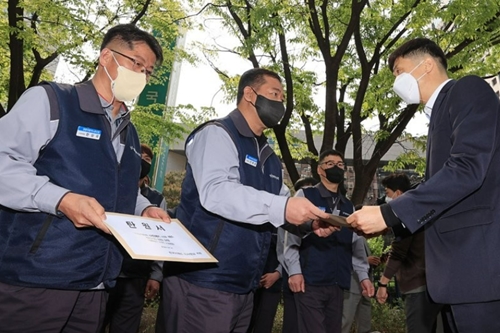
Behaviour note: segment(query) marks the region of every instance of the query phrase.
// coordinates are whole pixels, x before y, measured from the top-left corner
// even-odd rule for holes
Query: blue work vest
[[[300,248],[300,260],[302,273],[306,284],[320,286],[325,286],[338,285],[341,289],[350,290],[350,283],[352,267],[352,244],[353,232],[347,228],[343,228],[339,231],[334,233],[328,237],[319,237],[313,233],[303,239]],[[333,201],[332,196],[326,196],[327,190],[323,187],[322,192],[318,187],[323,186],[320,184],[315,187],[305,188],[303,190],[305,197],[310,200],[313,204],[330,213],[332,205],[329,201]],[[340,193],[337,207],[340,216],[349,216],[353,211],[353,204]]]
[[[188,163],[185,178],[182,185],[181,200],[177,210],[177,217],[190,231],[218,260],[218,264],[193,264],[169,263],[164,265],[164,275],[175,275],[193,284],[203,287],[231,293],[245,294],[257,288],[268,256],[271,239],[271,234],[274,228],[270,223],[259,225],[248,224],[244,221],[238,222],[238,216],[234,216],[234,220],[229,220],[205,210],[200,203],[199,196],[193,177],[191,167]],[[239,154],[239,168],[240,182],[245,185],[274,194],[279,195],[282,184],[282,166],[279,159],[268,145],[264,136],[260,138],[260,145],[257,138],[242,135],[237,126],[248,126],[239,111],[235,110],[229,116],[201,126],[188,137],[187,142],[195,137],[199,128],[205,126],[220,126],[225,129],[233,140]],[[256,163],[248,163],[249,159]]]
[[[80,108],[80,101],[76,87],[51,84],[56,94],[59,107],[59,122],[57,132],[51,141],[41,149],[39,156],[34,165],[38,176],[46,176],[54,184],[70,190],[75,193],[93,197],[109,212],[133,214],[135,210],[141,161],[139,140],[135,129],[131,123],[126,126],[122,137],[125,150],[119,163],[111,141],[109,125],[95,89],[87,82],[85,88],[85,98],[96,100],[92,105],[93,111],[85,111]],[[103,282],[108,286],[112,286],[120,271],[122,255],[113,236],[104,233],[95,228],[77,228],[64,216],[56,216],[41,212],[29,213],[11,210],[3,207],[0,210],[0,281],[9,284],[23,286],[75,290],[85,290],[93,288]]]

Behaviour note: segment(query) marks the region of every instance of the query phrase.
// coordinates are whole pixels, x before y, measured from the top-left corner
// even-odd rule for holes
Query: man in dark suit
[[[425,111],[430,117],[427,151],[427,164],[425,182],[385,205],[366,207],[347,218],[351,225],[367,234],[375,233],[391,226],[396,234],[406,231],[413,233],[424,226],[426,234],[426,266],[428,291],[434,302],[452,305],[448,316],[455,332],[500,332],[500,262],[497,258],[500,248],[500,101],[491,88],[483,79],[475,76],[467,76],[457,81],[449,80],[446,72],[447,64],[443,51],[432,41],[419,37],[404,44],[389,56],[389,67],[396,77],[393,90],[408,104],[425,103]]]

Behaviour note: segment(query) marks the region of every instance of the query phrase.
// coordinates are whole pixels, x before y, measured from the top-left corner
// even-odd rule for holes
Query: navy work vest
[[[203,287],[231,293],[245,294],[257,288],[268,256],[271,239],[271,233],[274,228],[271,224],[255,225],[237,222],[238,216],[231,220],[223,218],[204,209],[200,203],[199,196],[193,177],[191,168],[188,163],[185,178],[182,185],[181,200],[176,213],[178,218],[190,231],[218,260],[218,264],[193,264],[169,263],[164,265],[164,275],[176,275],[193,284]],[[240,182],[245,185],[279,195],[282,184],[282,167],[279,159],[268,145],[263,135],[258,145],[258,138],[245,136],[240,133],[237,126],[248,126],[239,111],[235,110],[229,116],[208,124],[202,125],[188,137],[187,142],[196,136],[197,130],[204,126],[220,126],[225,129],[233,140],[238,151]],[[251,165],[245,161],[248,156],[256,159],[256,165]],[[236,125],[234,119],[239,123]]]
[[[125,128],[126,134],[124,138],[125,150],[119,164],[111,142],[110,131],[96,91],[90,83],[83,84],[86,93],[83,97],[95,100],[95,108],[98,112],[81,110],[77,87],[51,84],[56,94],[59,107],[59,122],[57,132],[51,141],[41,150],[38,158],[34,164],[38,175],[48,177],[51,183],[70,190],[75,193],[93,197],[109,212],[133,214],[135,210],[141,161],[139,140],[134,127],[129,123]],[[0,281],[9,284],[23,286],[75,290],[85,290],[93,288],[102,283],[111,287],[119,273],[122,261],[122,256],[113,236],[105,234],[94,227],[77,229],[65,216],[54,216],[43,212],[31,213],[15,211],[2,207],[0,211]],[[100,137],[88,138],[85,133],[98,134],[100,130]]]
[[[347,228],[343,228],[339,231],[334,233],[328,237],[322,238],[313,233],[303,239],[300,248],[300,260],[302,273],[306,284],[320,286],[326,286],[337,285],[341,288],[347,290],[350,288],[350,283],[352,267],[352,244],[353,232]],[[323,185],[320,183],[315,187],[307,188],[303,188],[304,196],[314,204],[327,212],[332,213],[333,200],[332,196],[320,195],[328,191],[323,187],[321,193],[319,188]],[[337,208],[340,216],[349,216],[353,211],[353,204],[342,195],[338,193],[339,201]]]

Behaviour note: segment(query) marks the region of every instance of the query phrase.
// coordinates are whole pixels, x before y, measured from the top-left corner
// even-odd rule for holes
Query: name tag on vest
[[[256,167],[258,163],[258,159],[247,154],[245,158],[245,163],[251,165],[251,166]]]
[[[77,133],[76,131],[76,136],[81,137],[97,140],[99,140],[102,132],[100,130],[82,126],[78,126]]]

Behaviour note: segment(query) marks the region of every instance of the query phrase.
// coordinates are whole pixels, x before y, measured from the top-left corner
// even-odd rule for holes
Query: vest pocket
[[[222,232],[225,222],[223,221],[219,221],[213,237],[212,238],[209,245],[208,250],[211,254],[214,254],[215,250],[216,249]]]
[[[40,245],[46,234],[53,220],[54,216],[48,214],[44,222],[35,239],[30,249],[29,254],[35,254],[40,246]]]

